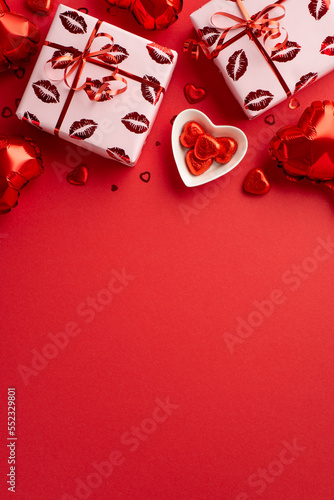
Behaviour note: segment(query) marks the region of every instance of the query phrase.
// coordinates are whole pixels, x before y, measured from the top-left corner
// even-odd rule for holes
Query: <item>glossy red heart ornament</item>
[[[219,153],[215,156],[215,160],[219,163],[221,164],[225,164],[229,162],[237,150],[238,144],[237,146],[237,142],[233,139],[229,137],[217,137],[216,139],[220,144],[220,148]]]
[[[212,157],[208,158],[209,159],[202,160],[198,159],[195,155],[194,149],[192,148],[187,152],[186,157],[186,164],[190,172],[194,175],[200,175],[204,173],[205,171],[209,169],[212,164],[213,160]]]
[[[198,87],[191,83],[188,84],[184,86],[184,94],[186,98],[190,104],[194,104],[199,102],[203,100],[206,96],[206,91],[204,88]]]
[[[72,184],[73,185],[80,186],[84,186],[86,183],[88,179],[88,168],[84,165],[78,165],[73,171],[68,173],[67,178],[68,182]]]
[[[10,12],[4,0],[0,0],[0,72],[10,68],[17,69],[25,62],[29,60],[30,56],[36,54],[40,37],[40,29],[22,15]]]
[[[195,143],[194,152],[195,156],[200,160],[206,160],[210,158],[214,158],[219,153],[220,149],[220,144],[215,137],[210,134],[206,134],[199,135]]]
[[[190,148],[194,146],[199,135],[204,134],[205,132],[202,126],[196,122],[194,121],[188,121],[184,126],[182,130],[182,132],[180,136],[180,141],[181,145],[187,148]]]
[[[245,191],[252,194],[258,194],[256,195],[264,194],[268,192],[270,188],[270,184],[264,173],[262,169],[254,168],[247,175],[244,181],[244,185],[243,186]]]
[[[289,126],[281,128],[270,142],[270,146],[269,151],[273,159],[277,161],[279,165],[290,180],[299,180],[305,177],[312,181],[328,183],[334,179],[334,103],[331,101],[315,101],[303,113],[299,121],[297,126]]]
[[[37,144],[33,141],[22,136],[6,136],[0,135],[0,213],[3,214],[7,213],[17,205],[20,190],[31,180],[40,176],[43,171],[43,167],[40,150]]]
[[[183,6],[183,0],[106,0],[109,5],[113,7],[117,7],[130,10],[139,24],[142,25],[145,30],[163,30],[167,28],[178,19],[178,15],[181,11]]]

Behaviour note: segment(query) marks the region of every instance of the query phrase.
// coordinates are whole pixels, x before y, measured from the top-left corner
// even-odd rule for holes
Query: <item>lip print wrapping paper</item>
[[[41,129],[88,149],[101,155],[132,166],[137,162],[162,100],[164,92],[167,88],[177,60],[176,52],[80,12],[60,4],[24,94],[17,112],[18,117]],[[84,53],[92,36],[92,42],[89,51],[94,52],[103,50],[112,43],[108,37],[98,35],[104,33],[113,36],[113,46],[111,52],[105,52],[84,64],[79,81],[75,83],[76,69],[70,74],[71,67],[68,58],[77,57]],[[126,80],[127,87],[124,93],[113,95],[103,90],[98,101],[90,100],[88,93],[93,98],[102,86],[104,78],[112,75],[116,58],[120,76]],[[63,80],[66,67],[68,72],[68,83],[76,88],[82,86],[88,77],[90,80],[89,89],[71,90]]]
[[[273,52],[264,49],[272,63],[268,62],[252,39],[246,34],[221,50],[218,56],[213,60],[220,70],[229,88],[250,119],[257,116],[332,70],[334,66],[334,3],[327,0],[286,0],[281,3],[286,12],[284,18],[279,21],[282,32],[282,40],[287,32],[287,41],[283,47]],[[210,20],[215,13],[223,11],[239,17],[243,16],[235,0],[213,0],[189,16],[196,30],[211,52],[215,49],[222,31],[212,26]],[[264,8],[273,3],[267,0],[243,0],[242,4],[252,18]],[[245,30],[241,28],[228,31],[225,41],[228,41]],[[220,22],[229,26],[237,22],[221,17]],[[280,16],[284,11],[276,7],[270,16]],[[263,48],[264,40],[260,33],[254,33]],[[275,67],[283,80],[282,84],[270,65]]]

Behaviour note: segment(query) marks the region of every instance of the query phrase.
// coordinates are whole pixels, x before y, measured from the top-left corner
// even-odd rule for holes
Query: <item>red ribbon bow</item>
[[[127,80],[116,73],[118,73],[118,63],[115,57],[110,53],[114,44],[114,40],[112,36],[102,32],[94,35],[84,52],[83,52],[78,55],[71,54],[52,58],[45,63],[69,62],[64,71],[63,77],[59,79],[51,79],[54,81],[64,81],[67,86],[74,91],[85,90],[90,100],[101,101],[103,93],[112,96],[117,95],[125,92],[127,88]],[[92,89],[92,79],[88,77],[82,85],[77,87],[76,83],[79,79],[82,73],[85,62],[92,62],[100,56],[107,53],[109,53],[110,62],[111,62],[116,66],[111,75],[103,78],[101,87],[95,93]],[[99,37],[107,37],[112,43],[107,45],[105,49],[93,52],[90,51],[92,40]],[[110,81],[121,81],[124,85],[118,88],[110,88]],[[68,79],[73,73],[77,75],[72,84],[69,84]]]
[[[219,47],[221,46],[227,34],[231,30],[243,28],[255,30],[259,30],[263,38],[263,42],[265,47],[269,52],[280,49],[286,43],[288,36],[285,29],[280,27],[279,21],[285,17],[285,8],[282,4],[274,3],[269,5],[256,14],[252,19],[246,9],[241,0],[235,0],[240,10],[244,17],[235,16],[226,12],[216,12],[211,18],[211,23],[214,27],[223,31],[222,36],[218,43],[217,47],[214,52],[218,51],[217,56],[220,51]],[[215,18],[221,18],[221,16],[238,22],[236,24],[229,26],[222,25],[219,21],[215,23]],[[282,36],[281,29],[282,29],[286,32],[285,39],[280,44],[276,44],[276,46],[271,46],[266,42],[277,39]],[[279,8],[283,10],[283,14],[270,17],[270,13],[272,16],[274,8]]]

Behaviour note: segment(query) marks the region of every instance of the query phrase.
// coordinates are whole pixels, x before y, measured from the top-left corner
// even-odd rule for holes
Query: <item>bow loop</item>
[[[64,73],[62,77],[58,79],[53,79],[53,81],[64,81],[67,87],[75,91],[81,90],[85,90],[90,100],[102,101],[106,95],[111,96],[120,94],[126,91],[127,87],[127,83],[126,79],[117,75],[118,71],[118,63],[116,58],[111,52],[114,45],[114,39],[110,34],[101,32],[94,35],[87,46],[84,51],[77,54],[70,52],[67,54],[49,59],[46,64],[54,64],[62,62],[65,63]],[[95,93],[92,90],[92,81],[89,77],[81,86],[76,86],[73,81],[71,85],[68,80],[72,74],[80,75],[86,62],[92,62],[96,59],[100,58],[100,56],[106,53],[115,66],[115,68],[110,76],[103,78],[103,83],[99,90]],[[94,39],[99,37],[107,37],[111,42],[104,47],[106,48],[95,51],[91,51],[91,46]],[[115,81],[122,81],[122,85],[112,89],[107,82]]]

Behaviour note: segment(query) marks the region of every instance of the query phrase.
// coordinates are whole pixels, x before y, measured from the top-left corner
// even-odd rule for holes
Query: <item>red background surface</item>
[[[16,387],[17,399],[16,498],[20,500],[47,500],[75,498],[139,500],[147,499],[176,500],[313,500],[334,498],[333,379],[333,249],[319,251],[319,240],[334,239],[334,196],[330,190],[304,181],[298,184],[288,181],[268,157],[268,141],[279,127],[297,121],[303,109],[314,100],[333,99],[334,72],[298,94],[301,108],[290,111],[287,101],[272,109],[277,124],[267,125],[262,116],[249,123],[212,64],[202,57],[198,63],[182,53],[183,40],[193,34],[189,14],[202,5],[202,0],[187,1],[177,23],[162,33],[145,33],[127,11],[110,18],[104,1],[80,3],[68,0],[70,8],[88,7],[89,13],[179,51],[179,62],[152,131],[137,165],[132,169],[77,149],[16,119],[14,101],[22,96],[36,57],[26,67],[24,78],[18,79],[10,72],[1,74],[1,108],[10,107],[14,116],[0,119],[0,133],[21,133],[35,139],[42,149],[46,173],[23,189],[18,206],[0,220],[2,361],[1,366],[1,498],[12,498],[7,490],[6,407],[7,387]],[[183,95],[183,86],[190,82],[205,87],[209,95],[195,107],[206,113],[214,123],[239,126],[249,138],[249,152],[236,171],[211,185],[193,189],[183,186],[174,163],[170,143],[171,117],[190,106]],[[81,331],[43,367],[23,380],[22,366],[32,370],[33,352],[43,353],[51,334],[62,333],[70,321],[76,323]],[[134,278],[93,317],[78,315],[78,307],[89,298],[102,297],[115,269]],[[244,175],[253,167],[265,168],[273,188],[262,198],[243,193]],[[84,162],[91,173],[86,187],[75,187],[66,182],[66,172]],[[93,464],[108,460],[115,449],[124,457],[108,478],[97,477]],[[45,36],[52,18],[39,18],[27,10],[22,1],[12,1],[9,7],[32,18]],[[175,406],[164,421],[154,425],[157,402],[168,400]],[[122,443],[122,435],[142,426],[152,432],[131,445]],[[257,305],[273,296],[280,289],[282,304],[267,305],[270,316],[251,314],[258,310]],[[102,484],[76,493],[78,479]],[[240,319],[251,324],[244,339],[236,332]],[[285,451],[286,443],[298,445],[294,456]],[[227,331],[239,342],[228,348]],[[147,184],[139,176],[147,170],[152,176]],[[57,164],[66,171],[56,176]],[[258,479],[264,468],[267,479]]]

